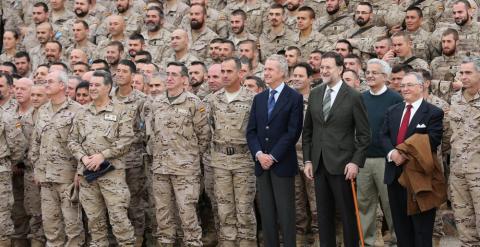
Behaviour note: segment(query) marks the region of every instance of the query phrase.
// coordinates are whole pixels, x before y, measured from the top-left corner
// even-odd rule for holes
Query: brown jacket
[[[447,191],[445,179],[439,162],[435,153],[432,153],[428,134],[414,134],[403,143],[396,147],[399,151],[407,157],[402,174],[398,180],[401,185],[407,188],[407,214],[412,215],[427,211],[433,208],[437,208],[447,200]]]

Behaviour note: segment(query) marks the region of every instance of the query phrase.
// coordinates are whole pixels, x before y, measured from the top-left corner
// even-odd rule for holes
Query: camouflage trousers
[[[9,240],[11,235],[14,233],[14,227],[13,222],[11,216],[11,212],[14,201],[12,190],[12,177],[11,172],[7,171],[3,172],[0,172],[0,241]]]
[[[145,199],[147,191],[147,180],[144,166],[138,166],[140,167],[128,168],[126,170],[126,180],[131,196],[130,201],[130,205],[128,209],[128,214],[132,224],[134,228],[135,236],[143,236],[145,229],[145,211],[147,203]]]
[[[214,192],[214,180],[213,169],[212,167],[208,165],[204,165],[204,169],[203,184],[205,192],[210,200],[212,206],[210,210],[212,210],[214,226],[215,230],[218,230],[219,226],[219,222],[218,209],[217,201]]]
[[[303,172],[302,170],[295,178],[295,194],[296,226],[296,234],[304,236],[308,231],[308,226],[310,225],[313,234],[318,234],[318,220],[316,206],[316,199],[315,194],[314,181],[307,178]],[[310,212],[307,211],[309,208]]]
[[[70,184],[43,182],[45,183],[41,183],[41,202],[43,227],[47,241],[47,246],[56,247],[61,247],[65,246],[72,247],[77,247],[83,245],[85,236],[83,226],[80,206],[79,203],[74,203],[70,201],[68,188]]]
[[[178,210],[178,214],[181,222],[181,226],[184,236],[184,246],[202,246],[201,238],[202,236],[202,230],[199,224],[196,210],[200,192],[200,176],[179,176],[175,175],[153,174],[153,188],[155,201],[157,225],[157,238],[159,243],[175,243],[176,237],[177,222],[175,219],[175,210]]]
[[[360,169],[357,178],[357,182],[358,204],[363,233],[366,246],[374,246],[376,240],[377,226],[376,228],[377,218],[377,211],[379,200],[380,200],[385,217],[387,222],[388,228],[392,234],[394,233],[393,226],[392,215],[390,210],[390,206],[388,198],[387,185],[383,183],[385,167],[385,158],[380,157],[378,158],[367,158],[364,167]]]
[[[91,183],[88,183],[82,175],[80,181],[80,187],[79,198],[88,219],[88,226],[91,237],[91,241],[90,246],[101,247],[108,246],[107,229],[107,211],[112,230],[117,242],[120,247],[129,246],[133,246],[135,242],[134,229],[129,219],[127,210],[130,203],[130,194],[125,177],[125,170],[121,169],[116,169],[109,172]]]
[[[14,225],[14,234],[10,237],[17,240],[26,240],[29,230],[29,218],[27,214],[26,209],[24,205],[25,200],[24,199],[24,176],[23,172],[19,174],[12,173],[12,181],[14,202],[12,210],[12,218]]]
[[[28,238],[37,240],[41,242],[46,242],[45,238],[42,223],[40,187],[35,184],[33,170],[26,168],[24,174],[24,205],[27,215],[30,216],[29,223],[30,230]]]
[[[459,234],[459,239],[463,246],[480,246],[480,200],[479,202],[480,194],[480,173],[474,173],[468,174],[452,172],[450,174],[449,182],[449,187],[452,205],[452,207],[454,214],[456,226]]]
[[[214,167],[213,172],[215,197],[217,201],[220,231],[219,232],[219,241],[252,240],[256,240],[256,220],[254,210],[254,203],[256,187],[253,167],[230,170]]]

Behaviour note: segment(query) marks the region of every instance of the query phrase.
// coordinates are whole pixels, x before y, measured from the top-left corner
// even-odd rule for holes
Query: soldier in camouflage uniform
[[[68,35],[64,32],[69,28],[65,25],[67,21],[75,18],[75,14],[70,10],[66,8],[65,4],[65,0],[58,0],[56,1],[49,1],[50,5],[50,17],[49,19],[52,25],[52,27],[55,33],[55,39],[60,41],[65,44],[68,44]]]
[[[96,32],[97,34],[97,29],[101,24],[101,20],[95,16],[90,14],[91,5],[89,0],[75,0],[74,7],[75,18],[70,19],[65,22],[64,29],[63,31],[67,38],[68,43],[62,44],[65,48],[66,47],[76,41],[75,36],[76,35],[75,31],[76,31],[73,27],[75,23],[79,20],[84,21],[87,25],[88,37],[87,37],[90,42],[95,42]]]
[[[437,0],[407,0],[409,7],[413,7],[413,6],[417,7],[422,11],[423,15],[423,20],[421,25],[424,30],[431,33],[435,30],[436,25],[439,21],[444,11],[444,5],[443,1]]]
[[[129,210],[128,208],[129,217],[134,227],[136,240],[135,247],[141,247],[143,240],[143,236],[145,228],[145,212],[146,202],[144,198],[146,197],[146,173],[142,157],[146,152],[143,141],[145,133],[144,122],[140,117],[146,97],[143,93],[137,90],[132,87],[132,77],[136,70],[135,64],[129,60],[120,60],[115,76],[115,82],[117,86],[111,93],[111,97],[114,103],[122,103],[129,112],[129,115],[134,116],[133,123],[133,127],[135,138],[124,158],[126,178],[126,180],[131,196]]]
[[[447,29],[442,35],[442,55],[437,57],[433,59],[429,67],[432,68],[432,81],[431,88],[433,94],[438,96],[444,100],[450,103],[450,99],[454,92],[458,90],[457,83],[457,74],[459,66],[462,58],[457,54],[456,49],[457,44],[458,40],[458,32],[453,29]]]
[[[307,61],[309,55],[312,51],[317,50],[328,51],[331,47],[331,45],[325,36],[313,30],[313,24],[316,18],[315,13],[313,9],[307,6],[303,6],[298,9],[296,17],[297,19],[296,23],[298,30],[296,34],[293,39],[294,44],[301,50],[302,56],[302,61]]]
[[[207,1],[205,0],[194,0],[190,1],[192,5],[195,4],[199,4],[205,7],[207,15],[206,16],[206,25],[220,37],[223,38],[227,38],[228,34],[228,29],[227,20],[225,14],[221,11],[219,11],[213,8],[206,7],[205,2]],[[185,15],[182,20],[181,25],[182,28],[186,30],[190,27],[190,20],[188,15]]]
[[[163,8],[165,16],[165,24],[166,24],[165,28],[170,31],[172,31],[180,26],[183,17],[189,14],[189,6],[187,5],[183,2],[179,0],[166,0],[163,4]]]
[[[199,4],[192,4],[189,11],[190,23],[191,30],[188,31],[189,45],[190,53],[194,56],[204,61],[207,58],[208,46],[211,40],[219,36],[209,28],[206,23],[206,11],[205,7]]]
[[[253,35],[258,38],[265,30],[264,23],[266,23],[269,10],[269,4],[264,1],[256,0],[238,0],[236,1],[230,1],[227,5],[224,10],[225,13],[229,14],[235,10],[241,9],[245,12],[247,16],[245,26],[246,30]]]
[[[105,48],[113,41],[118,41],[122,43],[125,48],[126,46],[126,41],[127,37],[125,34],[125,23],[124,18],[118,15],[112,15],[107,18],[106,19],[105,23],[108,23],[108,36],[104,37],[97,35],[97,49],[95,53],[100,54],[104,53]]]
[[[40,24],[46,21],[48,21],[48,6],[43,2],[39,2],[32,5],[31,4],[32,8],[31,13],[28,13],[33,16],[31,24],[24,23],[26,24],[20,29],[23,35],[22,45],[27,48],[36,46],[37,42],[36,35],[36,27]]]
[[[413,6],[406,9],[405,24],[406,28],[405,31],[410,37],[412,41],[413,50],[413,54],[417,57],[422,59],[426,61],[431,61],[434,55],[433,52],[434,48],[430,45],[431,39],[431,33],[424,30],[421,26],[422,23],[425,23],[423,16],[422,11],[419,7]]]
[[[38,25],[36,30],[36,34],[37,40],[39,44],[27,51],[31,54],[32,68],[36,68],[39,65],[47,62],[44,50],[46,43],[52,39],[54,34],[53,31],[52,26],[47,22],[45,22]]]
[[[199,59],[189,51],[188,35],[185,31],[181,29],[176,29],[178,30],[173,31],[171,35],[171,40],[170,45],[174,53],[170,55],[170,56],[163,60],[160,68],[163,72],[165,70],[169,62],[179,62],[183,63],[188,66],[194,61],[198,61]]]
[[[141,5],[143,1],[116,1],[116,5],[113,14],[119,15],[123,17],[125,22],[125,34],[128,36],[141,31],[141,25],[144,23],[143,20],[144,15],[137,9],[140,8],[142,12],[145,11],[144,6],[140,7],[140,6],[137,7],[135,4]]]
[[[339,35],[347,30],[355,24],[351,15],[347,10],[345,6],[344,0],[334,0],[326,3],[325,8],[327,14],[317,19],[314,25],[314,29],[318,30],[322,34],[328,39],[331,44],[335,43],[339,39]]]
[[[463,89],[452,96],[449,116],[452,133],[451,143],[451,163],[449,183],[450,197],[454,213],[456,226],[462,246],[480,246],[479,222],[477,220],[480,216],[480,206],[478,202],[480,195],[479,185],[480,177],[480,162],[478,152],[480,144],[480,81],[480,59],[476,57],[464,61],[460,66],[460,78],[463,84]]]
[[[170,63],[167,68],[167,89],[165,93],[152,99],[145,107],[150,115],[146,117],[147,134],[152,147],[151,151],[153,158],[152,166],[153,178],[153,187],[156,210],[156,217],[158,226],[157,233],[157,241],[160,246],[173,246],[175,242],[176,224],[175,215],[176,207],[180,217],[182,230],[184,235],[183,242],[186,246],[201,246],[202,229],[199,224],[196,212],[196,205],[198,201],[200,192],[200,161],[207,148],[210,137],[209,127],[207,123],[207,112],[205,107],[198,97],[184,90],[184,86],[188,83],[188,72],[186,66],[180,63]]]
[[[231,32],[228,38],[228,40],[230,40],[234,43],[235,47],[238,47],[239,43],[244,40],[257,40],[257,37],[250,33],[246,30],[247,18],[246,12],[240,9],[237,9],[232,12],[230,16],[230,26]]]
[[[400,31],[392,35],[392,47],[393,49],[388,52],[384,55],[383,60],[387,61],[393,67],[394,65],[401,64],[409,65],[415,69],[424,69],[430,71],[428,64],[426,61],[417,57],[413,54],[413,50],[411,45],[411,40],[409,36],[406,32]]]
[[[73,119],[80,109],[80,105],[65,96],[65,90],[68,79],[66,73],[59,71],[54,71],[47,75],[46,91],[50,98],[50,102],[44,105],[38,110],[36,123],[33,131],[31,144],[30,155],[34,169],[35,180],[40,183],[41,189],[41,195],[42,217],[44,230],[48,246],[81,246],[84,242],[84,234],[80,208],[78,202],[70,201],[69,192],[69,186],[73,183],[77,165],[77,162],[73,156],[67,148],[67,138],[71,128]]]
[[[76,180],[80,185],[79,199],[88,219],[89,232],[91,236],[90,246],[108,246],[107,231],[107,211],[111,227],[119,246],[134,246],[135,242],[134,229],[129,219],[127,210],[130,204],[130,193],[127,185],[124,159],[129,150],[131,144],[134,140],[133,118],[132,113],[125,105],[115,102],[108,97],[113,83],[109,73],[100,70],[94,72],[90,82],[89,90],[92,102],[86,106],[84,110],[78,112],[73,121],[73,126],[68,139],[68,148],[78,162]],[[87,170],[98,173],[101,168],[105,173],[99,174],[95,180],[88,182],[83,174]],[[108,165],[112,170],[106,170]]]
[[[269,9],[268,18],[270,26],[266,26],[263,31],[263,32],[259,38],[260,50],[262,51],[261,56],[263,61],[272,54],[276,54],[280,50],[284,49],[289,46],[294,46],[294,41],[295,33],[289,29],[287,27],[284,22],[285,15],[285,11],[281,5],[277,4],[273,4]]]
[[[189,85],[191,89],[191,92],[201,99],[202,101],[209,93],[210,95],[210,90],[208,89],[207,76],[207,68],[203,62],[199,61],[193,61],[188,68],[188,71],[190,79],[190,83]]]
[[[247,247],[256,245],[256,223],[253,203],[255,196],[255,181],[254,170],[252,166],[245,135],[252,102],[254,94],[241,86],[242,76],[240,72],[240,61],[236,58],[230,58],[223,61],[221,70],[224,84],[224,88],[218,91],[208,99],[210,124],[212,129],[212,138],[211,161],[209,165],[213,167],[214,191],[217,202],[220,227],[219,232],[219,244],[226,247],[233,246]]]
[[[79,49],[83,51],[87,55],[88,59],[94,60],[96,58],[100,56],[95,53],[97,46],[89,40],[89,29],[90,31],[89,25],[86,21],[82,20],[75,20],[70,27],[73,29],[73,45],[72,45],[66,49],[65,54],[67,55],[71,54],[72,50]]]
[[[146,45],[146,50],[149,51],[152,56],[152,62],[159,64],[168,56],[169,50],[169,44],[171,37],[170,32],[166,30],[163,26],[164,19],[163,12],[160,8],[156,7],[150,7],[146,13],[145,22],[146,30],[142,31],[142,36],[144,37]]]

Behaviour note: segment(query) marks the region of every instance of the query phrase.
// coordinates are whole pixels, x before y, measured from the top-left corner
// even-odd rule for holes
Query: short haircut
[[[5,78],[6,81],[8,86],[12,86],[13,84],[13,78],[12,76],[2,72],[0,72],[0,78]]]
[[[151,63],[152,61],[152,56],[150,52],[143,50],[139,51],[135,54],[135,58],[137,56],[144,56],[146,57],[145,61]]]
[[[101,69],[108,70],[109,70],[109,66],[107,61],[103,59],[97,59],[93,61],[92,64],[92,65],[95,64],[100,64],[100,62],[103,66],[103,68]]]
[[[233,61],[235,64],[236,70],[239,71],[240,71],[241,67],[241,62],[239,58],[235,57],[229,57],[231,58],[227,58],[221,62],[223,63],[227,63],[225,62]]]
[[[89,82],[87,81],[82,80],[77,86],[75,89],[75,92],[79,91],[78,90],[83,88],[88,90],[89,88]]]
[[[394,37],[403,37],[406,42],[412,41],[411,37],[410,36],[407,32],[403,31],[399,31],[395,33],[391,36],[392,40]]]
[[[9,67],[13,68],[12,69],[12,74],[17,74],[18,70],[17,72],[17,68],[14,63],[10,62],[6,61],[8,62],[3,62],[1,65]]]
[[[163,11],[160,7],[154,6],[152,6],[148,8],[147,11],[147,12],[150,11],[157,11],[158,14],[161,19],[165,18],[164,17],[164,15]]]
[[[353,49],[353,47],[349,41],[345,39],[339,39],[336,43],[336,44],[341,43],[347,44],[348,49],[349,53],[352,53]]]
[[[357,80],[360,80],[360,78],[357,72],[353,70],[349,69],[345,69],[343,73],[344,74],[348,72],[351,72]]]
[[[206,73],[208,70],[206,64],[201,61],[194,61],[189,65],[193,66],[196,65],[200,65],[204,71]]]
[[[361,2],[357,4],[357,8],[359,6],[365,6],[369,7],[369,12],[372,13],[373,9],[373,7],[371,3],[367,2],[363,1],[365,2]]]
[[[238,45],[239,46],[245,44],[250,44],[252,48],[252,50],[256,51],[257,50],[256,47],[256,41],[249,39],[241,41],[240,41]]]
[[[427,70],[419,68],[420,69],[415,69],[414,71],[418,73],[421,73],[423,78],[425,81],[429,81],[432,80],[432,74]]]
[[[298,56],[301,56],[301,51],[298,47],[294,46],[288,46],[286,49],[286,51],[290,51],[295,50]]]
[[[342,67],[344,66],[344,62],[343,57],[339,54],[335,52],[327,52],[322,56],[322,60],[327,58],[331,58],[335,60],[335,63],[337,67]]]
[[[309,12],[309,15],[311,19],[315,19],[316,17],[315,11],[310,7],[308,6],[300,6],[302,7],[298,8],[298,12],[302,12],[301,11],[305,12]]]
[[[188,74],[188,69],[185,65],[184,63],[178,62],[170,62],[167,64],[167,68],[171,66],[176,66],[181,68],[180,74],[182,74],[180,75],[186,77],[190,76]]]
[[[392,69],[391,73],[396,73],[403,72],[408,73],[408,72],[412,71],[412,67],[408,65],[404,64],[397,64],[392,67]]]
[[[278,3],[275,3],[271,4],[269,9],[271,10],[274,9],[281,9],[283,14],[284,13],[285,13],[284,7],[280,4]]]
[[[87,22],[83,20],[78,20],[78,19],[74,21],[74,24],[82,24],[85,29],[89,29],[89,26]]]
[[[68,67],[65,63],[61,62],[54,62],[49,66],[58,65],[59,65],[63,67],[64,71],[68,71],[67,72],[69,71]]]
[[[21,58],[25,57],[30,64],[31,59],[29,54],[27,53],[29,52],[24,51],[20,51],[16,53],[14,57],[15,58]]]
[[[391,41],[390,37],[386,36],[381,36],[377,38],[376,41],[377,42],[384,41],[382,40],[387,40],[388,44],[391,45]]]
[[[4,31],[4,35],[6,32],[11,32],[13,35],[15,40],[18,40],[20,37],[20,35],[18,31],[16,30],[10,29],[8,29]]]
[[[237,9],[233,11],[232,11],[231,15],[234,16],[241,16],[243,21],[245,21],[247,19],[247,15],[245,11],[241,9]]]
[[[223,39],[221,38],[215,38],[211,40],[209,44],[220,43],[224,42],[223,41]]]
[[[362,60],[358,55],[351,53],[347,55],[344,59],[344,60],[347,59],[355,59],[360,65],[362,64]]]
[[[262,89],[263,90],[265,90],[267,87],[264,81],[260,78],[256,76],[248,76],[244,79],[247,80],[254,80],[257,86],[258,87]]]
[[[368,60],[367,65],[372,64],[376,64],[381,66],[382,72],[388,76],[391,74],[392,70],[391,66],[386,62],[385,61],[380,59],[375,58],[373,59]]]
[[[467,10],[472,8],[470,2],[466,0],[459,0],[455,1],[454,5],[461,3],[463,3],[465,6]]]
[[[235,51],[236,50],[235,48],[235,44],[233,43],[234,42],[228,39],[224,39],[222,42],[222,44],[229,44],[231,49],[233,50],[231,51]]]
[[[195,4],[191,4],[190,7],[191,8],[194,6],[200,6],[203,10],[203,14],[206,15],[207,15],[207,12],[206,7],[198,3],[193,3]]]
[[[459,35],[457,30],[450,28],[446,29],[442,34],[442,38],[443,37],[450,35],[453,35],[455,41],[458,41],[459,39]]]
[[[406,72],[405,77],[408,76],[414,76],[416,79],[418,84],[424,85],[425,78],[424,80],[422,73],[417,72],[413,71],[411,71],[407,73]]]
[[[110,72],[103,70],[97,70],[93,73],[92,77],[102,77],[103,79],[103,84],[108,86],[109,85],[111,86],[113,84],[112,77],[110,73]]]
[[[310,55],[313,54],[318,54],[323,55],[323,52],[317,49],[313,50],[311,53],[310,51]]]
[[[56,77],[56,79],[60,82],[64,84],[65,88],[67,87],[69,78],[67,72],[63,71],[55,71],[52,73],[58,73]]]
[[[43,2],[37,2],[32,6],[35,7],[42,7],[45,13],[48,13],[49,9],[47,4]]]
[[[305,68],[306,72],[308,77],[310,77],[314,74],[313,69],[308,63],[304,62],[299,62],[301,63],[297,63],[294,67],[294,71],[297,67],[304,68]]]
[[[124,59],[120,60],[118,64],[124,65],[130,68],[129,69],[130,73],[136,73],[136,65],[131,61],[127,59]]]
[[[58,44],[57,45],[59,48],[59,52],[62,52],[63,47],[61,43],[59,41],[55,40],[51,40],[47,42],[47,44],[50,43]]]
[[[415,11],[420,18],[423,18],[423,13],[421,9],[419,7],[415,6],[409,6],[406,10],[406,12],[411,11]]]
[[[90,65],[86,63],[82,62],[78,62],[74,64],[73,65],[72,67],[79,65],[85,66],[87,69],[88,70],[90,70]]]
[[[145,39],[144,38],[141,34],[137,33],[134,33],[129,36],[129,40],[138,40],[143,44],[145,43]]]
[[[473,64],[477,72],[480,72],[480,57],[466,57],[462,60],[462,64],[474,63]]]
[[[279,70],[283,72],[283,76],[286,77],[288,76],[288,64],[286,59],[285,56],[276,54],[274,54],[267,58],[267,60],[271,60],[276,61],[280,64],[278,66]]]
[[[119,41],[113,41],[107,44],[109,45],[106,46],[116,46],[118,51],[121,52],[125,51],[124,50],[124,45]]]

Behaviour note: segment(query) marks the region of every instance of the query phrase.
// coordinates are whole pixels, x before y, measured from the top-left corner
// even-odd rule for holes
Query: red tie
[[[407,110],[406,111],[403,117],[400,127],[397,137],[397,145],[403,143],[405,139],[408,128],[411,113],[412,105],[406,105]]]

